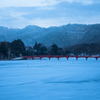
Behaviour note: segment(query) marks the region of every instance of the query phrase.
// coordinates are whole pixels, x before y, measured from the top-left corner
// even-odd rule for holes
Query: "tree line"
[[[29,46],[25,46],[21,39],[18,39],[11,42],[9,42],[3,41],[5,42],[0,42],[0,59],[10,59],[16,57],[25,56],[40,55],[95,55],[100,54],[100,45],[94,43],[88,44],[84,43],[86,44],[75,45],[70,47],[66,47],[60,48],[55,44],[54,43],[49,47],[47,47],[41,43],[37,43],[37,42],[32,46],[34,47]]]

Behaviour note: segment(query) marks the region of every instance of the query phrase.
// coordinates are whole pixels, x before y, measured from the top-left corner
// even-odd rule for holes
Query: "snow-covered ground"
[[[94,59],[88,59],[86,62],[86,60],[81,58],[77,60],[73,58],[71,58],[68,60],[67,60],[64,58],[60,58],[60,60],[55,59],[57,58],[53,58],[50,60],[45,60],[47,59],[39,60],[26,60],[6,61],[0,61],[0,100],[100,100],[100,59],[97,60],[97,61]]]

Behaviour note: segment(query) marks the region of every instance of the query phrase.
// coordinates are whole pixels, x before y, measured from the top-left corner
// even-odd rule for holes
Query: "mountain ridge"
[[[70,46],[83,43],[100,43],[100,24],[88,24],[90,25],[82,24],[66,24],[68,25],[64,25],[57,27],[59,26],[55,27],[44,28],[34,25],[29,25],[22,29],[14,28],[9,28],[1,26],[0,27],[0,41],[8,41],[10,42],[16,39],[23,39],[21,40],[25,43],[26,47],[27,45],[32,46],[33,46],[35,42],[39,42],[45,44],[43,45],[49,46],[53,44],[51,43],[54,43],[58,45],[60,47],[66,46]]]

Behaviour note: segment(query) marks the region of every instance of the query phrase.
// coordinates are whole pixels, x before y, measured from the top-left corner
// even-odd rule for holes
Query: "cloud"
[[[0,0],[0,7],[39,7],[48,6],[57,5],[55,4],[60,3],[56,0],[6,0],[6,3],[4,0]],[[62,0],[59,1],[61,2]]]
[[[0,7],[38,7],[49,6],[53,6],[58,4],[62,2],[67,2],[71,3],[76,2],[84,4],[92,4],[93,2],[93,0],[5,0],[7,1],[4,0],[0,0]],[[97,0],[97,1],[98,1],[99,0]]]
[[[57,26],[59,26],[67,23],[66,22],[65,19],[67,18],[62,17],[60,18],[49,18],[45,19],[37,18],[31,21],[31,25],[36,25],[44,27]]]
[[[36,0],[35,4],[34,1],[35,0],[30,0],[30,2],[28,5],[29,0],[27,3],[26,1],[28,0],[24,0],[24,2],[22,3],[23,0],[21,0],[19,5],[16,2],[16,6],[23,6],[27,6],[29,5],[29,7],[6,7],[0,8],[0,26],[6,26],[12,28],[22,28],[28,25],[37,25],[43,27],[58,26],[70,23],[78,23],[85,24],[98,23],[100,19],[100,10],[99,12],[100,7],[99,4],[92,4],[92,1],[90,0],[86,0],[82,1],[78,0]],[[20,1],[18,0],[13,0],[11,5],[10,6],[14,4],[15,1]],[[35,6],[36,7],[30,7],[30,5],[29,4],[31,4]],[[6,0],[7,2],[10,0]],[[39,1],[41,2],[36,2]],[[0,4],[1,5],[2,1]],[[55,5],[57,6],[52,6]],[[90,6],[85,6],[88,5]],[[41,5],[42,3],[42,7]],[[32,2],[34,3],[31,3]],[[8,4],[9,6],[9,3]],[[81,3],[83,4],[80,4]]]
[[[25,12],[19,12],[18,10],[18,12],[11,8],[4,8],[0,9],[0,19],[6,19],[4,20],[11,19],[17,19],[22,18],[23,15],[27,15],[29,13]]]
[[[42,2],[45,0],[9,0],[3,1],[5,0],[0,0],[0,7],[25,7],[36,6],[34,7],[39,6],[45,6],[45,3]]]
[[[77,17],[65,17],[51,18],[44,18],[46,19],[41,18],[27,19],[21,17],[21,16],[17,18],[19,19],[13,20],[9,20],[6,22],[3,20],[2,19],[0,24],[2,24],[4,26],[11,28],[23,28],[28,25],[36,25],[42,27],[46,27],[47,28],[53,26],[58,26],[65,25],[70,23],[73,24],[77,23],[78,24],[91,24],[98,23],[98,20],[100,20],[100,15],[96,15],[98,16],[94,16],[88,17],[86,18],[82,16],[77,16],[79,17],[75,16]]]
[[[26,12],[18,12],[11,8],[6,9],[8,8],[3,8],[1,9],[0,10],[0,26],[6,26],[12,28],[17,28],[18,26],[18,28],[22,27],[22,24],[26,24],[27,23],[23,23],[26,22],[26,19],[21,16],[29,14]]]
[[[68,2],[71,3],[76,2],[77,3],[81,3],[87,5],[93,4],[93,0],[63,0]]]
[[[75,23],[80,24],[91,24],[98,23],[98,20],[100,20],[100,15],[96,15],[98,16],[93,16],[85,18],[81,16],[75,17],[64,17],[52,18],[44,19],[38,18],[30,21],[31,26],[32,25],[35,25],[43,27],[57,26],[65,25],[70,23],[73,24],[77,24]]]

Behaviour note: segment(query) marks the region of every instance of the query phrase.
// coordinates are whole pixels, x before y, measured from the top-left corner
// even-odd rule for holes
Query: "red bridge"
[[[72,57],[77,59],[75,60],[78,60],[78,58],[86,58],[86,60],[89,58],[95,58],[97,60],[99,57],[100,59],[100,56],[78,56],[80,55],[76,56],[73,56],[69,55],[71,56],[61,55],[36,55],[32,56],[23,56],[23,59],[28,59],[29,58],[33,59],[36,58],[40,58],[41,61],[41,59],[47,57],[45,58],[49,58],[50,61],[50,58],[57,58],[59,61],[59,58],[67,58],[67,60],[71,57],[72,59]]]

